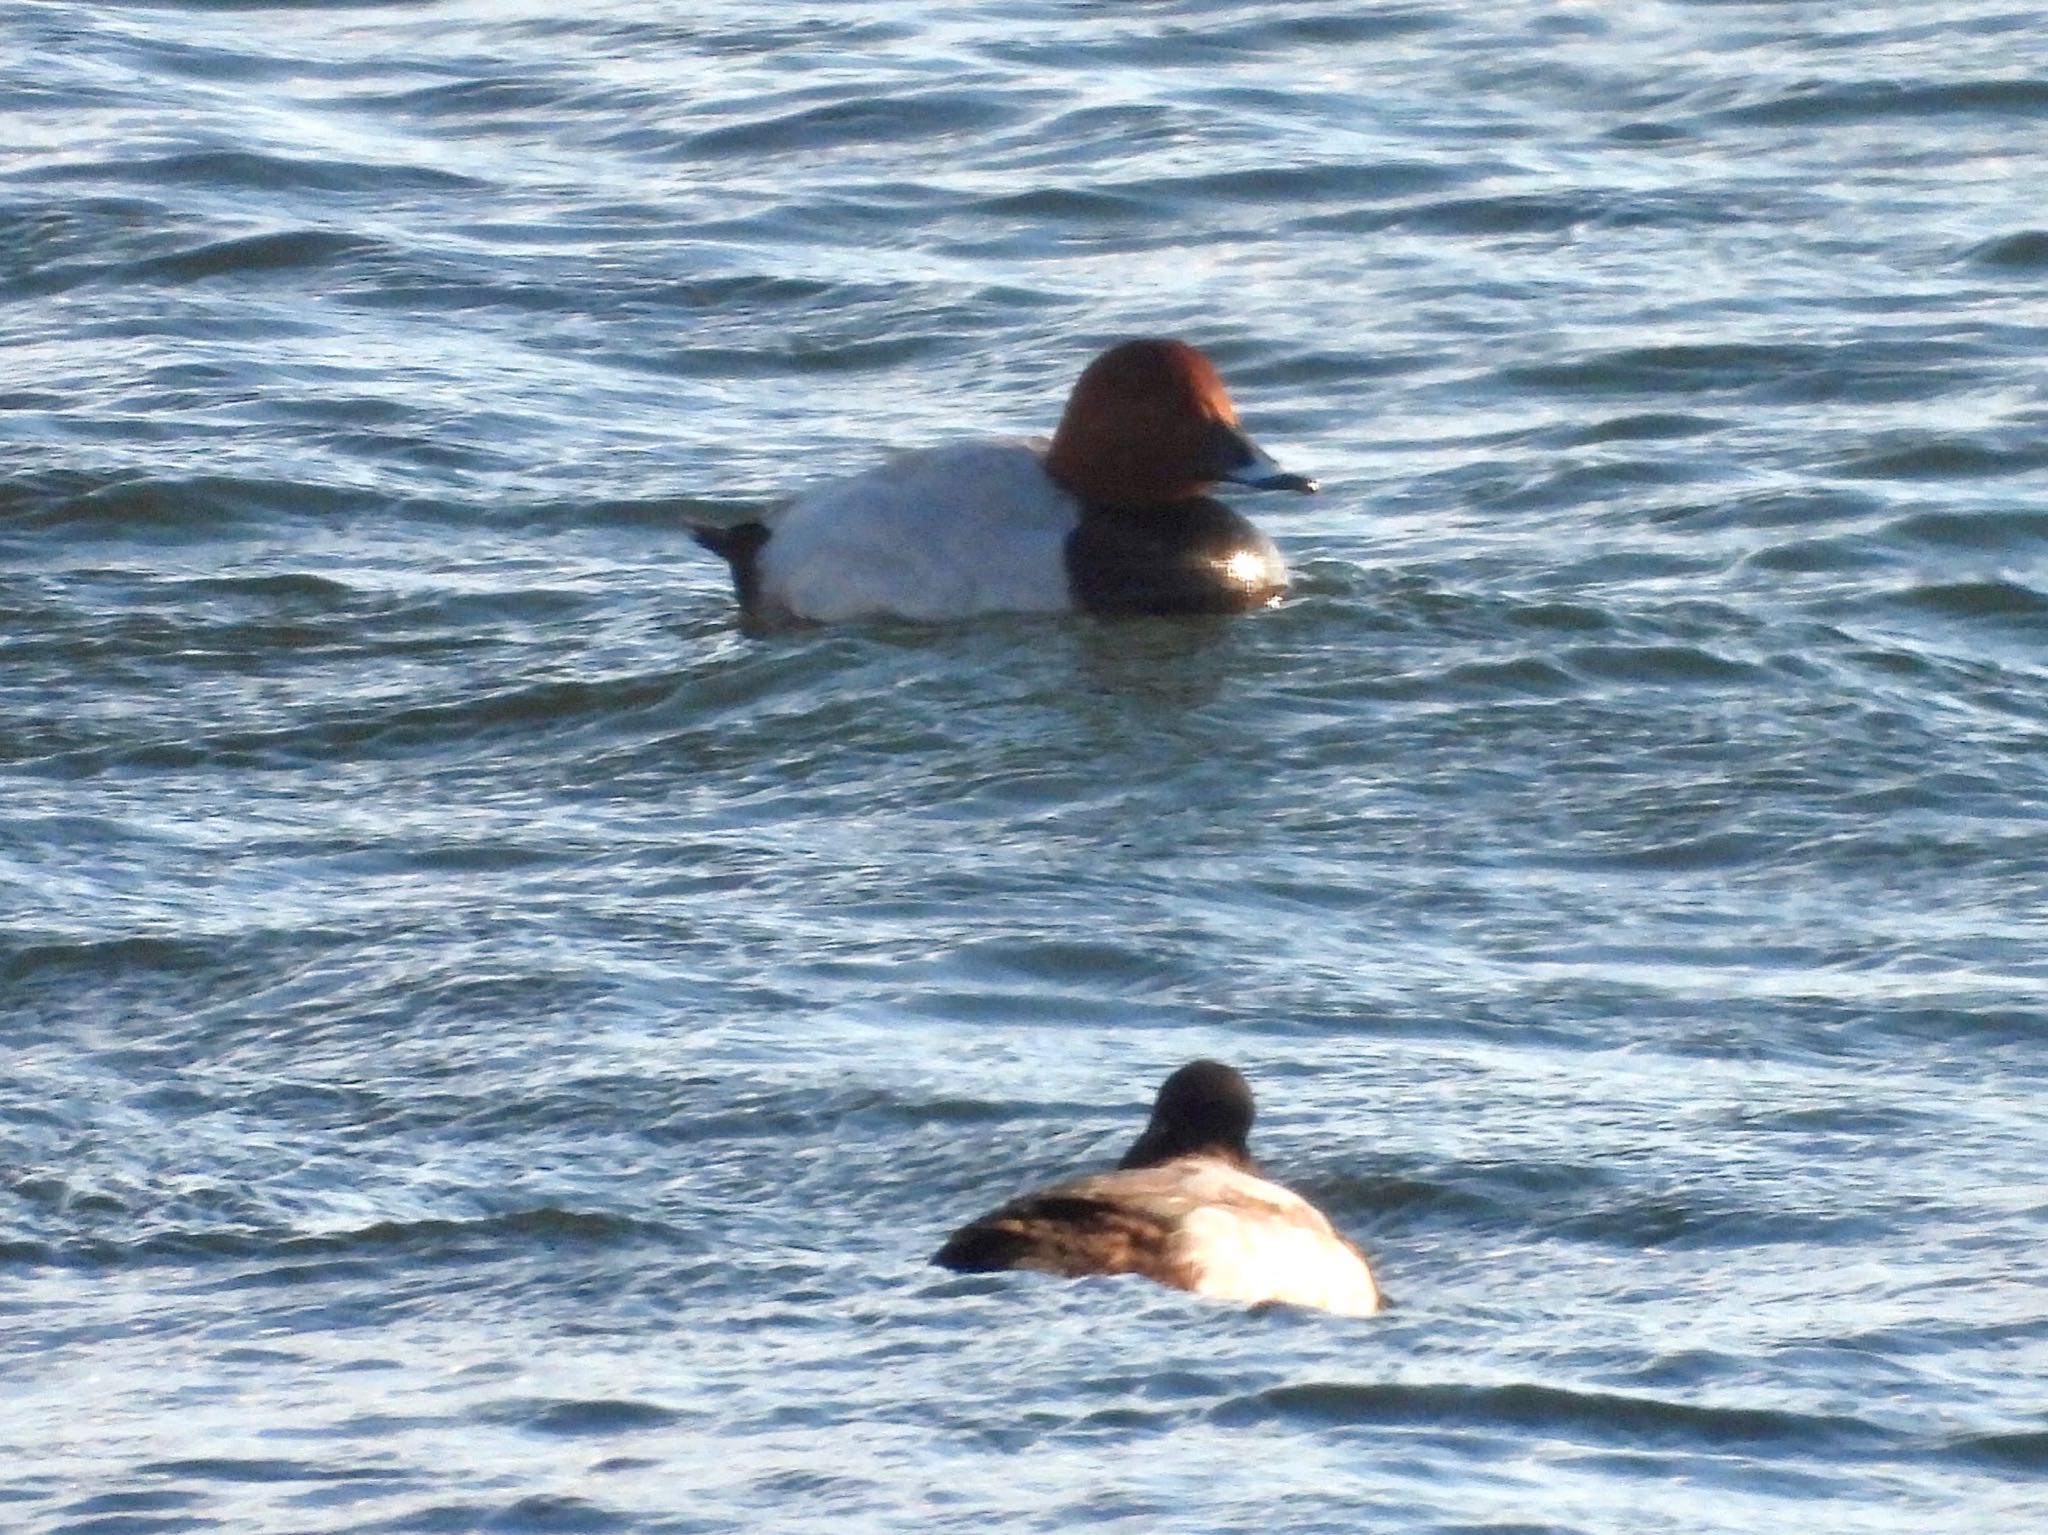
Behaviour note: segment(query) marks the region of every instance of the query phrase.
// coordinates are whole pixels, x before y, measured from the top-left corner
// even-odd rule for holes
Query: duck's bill
[[[1242,431],[1234,427],[1218,427],[1211,445],[1218,479],[1256,489],[1293,491],[1304,493],[1314,492],[1320,487],[1315,479],[1286,471]]]
[[[1256,474],[1240,472],[1225,475],[1230,481],[1252,488],[1266,490],[1284,490],[1311,494],[1319,489],[1319,482],[1313,478],[1282,470],[1276,464],[1269,473]]]

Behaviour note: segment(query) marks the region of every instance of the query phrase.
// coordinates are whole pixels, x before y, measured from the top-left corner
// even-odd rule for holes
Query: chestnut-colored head
[[[1106,509],[1159,506],[1200,496],[1224,479],[1262,488],[1314,490],[1314,481],[1283,472],[1241,430],[1237,413],[1215,365],[1195,347],[1174,339],[1144,339],[1125,342],[1101,354],[1083,371],[1068,400],[1046,460],[1046,470],[1060,486],[1087,506]]]

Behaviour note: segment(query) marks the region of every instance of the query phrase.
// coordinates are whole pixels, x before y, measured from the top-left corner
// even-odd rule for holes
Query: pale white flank
[[[1044,439],[975,440],[904,454],[860,475],[801,496],[776,519],[758,564],[763,608],[821,623],[887,616],[928,621],[1001,613],[1065,612],[1072,606],[1063,555],[1065,539],[1079,521],[1079,505],[1050,479],[1043,468]]]
[[[1283,1302],[1357,1317],[1379,1310],[1380,1296],[1366,1259],[1314,1206],[1290,1189],[1200,1153],[1144,1168],[1103,1173],[1061,1185],[1055,1193],[1102,1200],[1156,1218],[1171,1232],[1166,1252],[1169,1266],[1187,1275],[1187,1287],[1200,1295],[1246,1303]]]

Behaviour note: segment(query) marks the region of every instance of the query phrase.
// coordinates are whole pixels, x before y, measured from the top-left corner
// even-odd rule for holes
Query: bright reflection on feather
[[[1248,590],[1253,590],[1266,583],[1267,577],[1266,560],[1254,551],[1240,550],[1223,561],[1223,571],[1230,581]]]

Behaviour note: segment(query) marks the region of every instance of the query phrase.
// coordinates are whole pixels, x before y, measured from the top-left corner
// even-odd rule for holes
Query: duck
[[[1175,338],[1139,338],[1114,345],[1089,362],[1075,383],[1051,438],[975,439],[913,451],[798,497],[772,519],[690,529],[696,541],[727,560],[743,618],[764,625],[886,619],[939,622],[1007,613],[1230,614],[1275,604],[1288,588],[1287,570],[1277,546],[1251,523],[1209,494],[1220,484],[1309,493],[1318,482],[1282,469],[1245,431],[1217,368],[1199,348]]]
[[[1021,1195],[953,1232],[929,1261],[958,1272],[1029,1270],[1065,1277],[1134,1274],[1201,1296],[1244,1303],[1285,1303],[1355,1317],[1380,1311],[1384,1301],[1367,1259],[1315,1206],[1295,1192],[1262,1176],[1247,1147],[1255,1103],[1246,1077],[1229,1065],[1201,1058],[1176,1069],[1159,1088],[1146,1127],[1115,1168]]]

